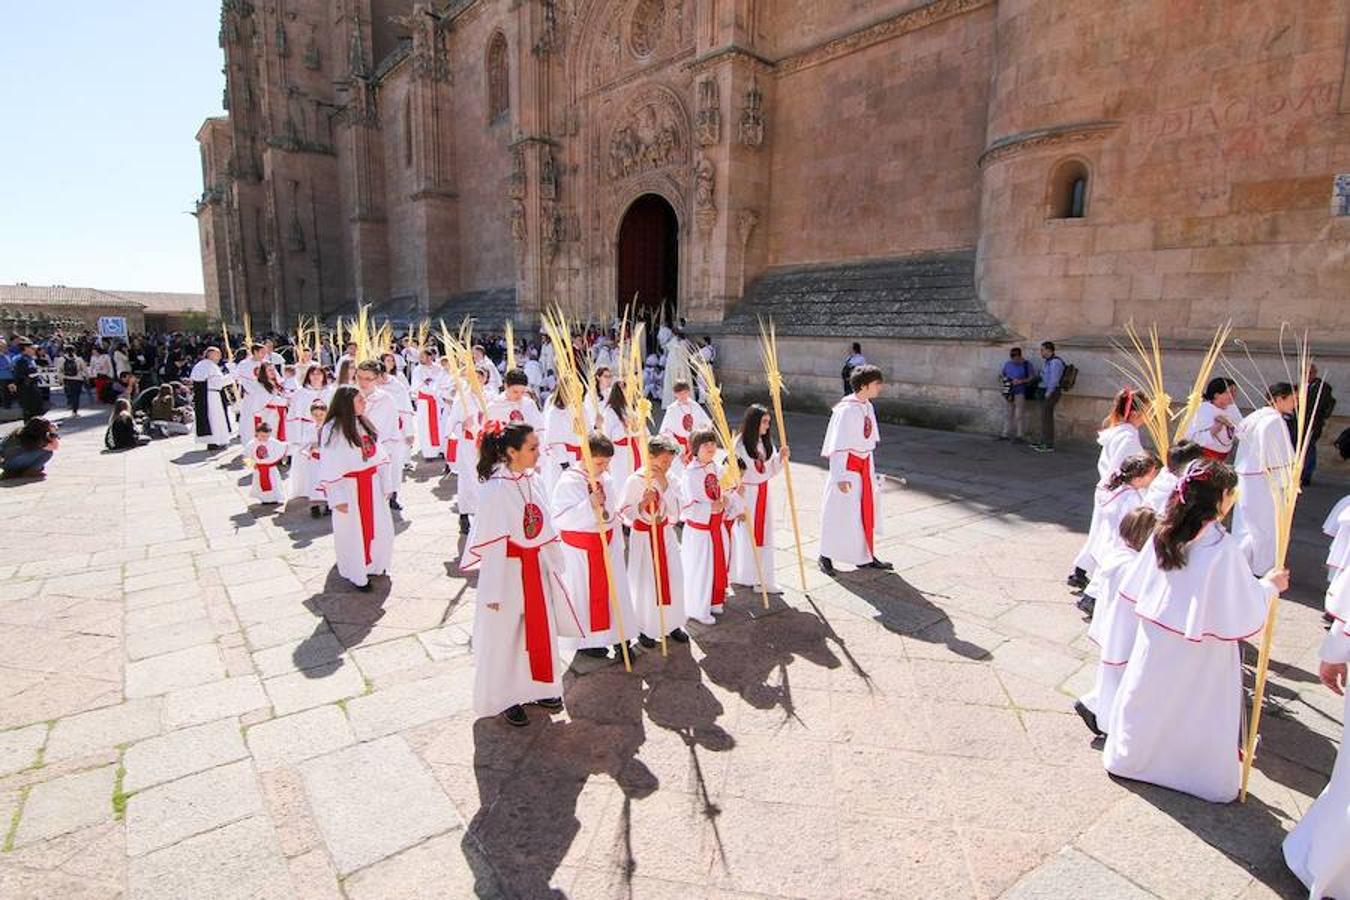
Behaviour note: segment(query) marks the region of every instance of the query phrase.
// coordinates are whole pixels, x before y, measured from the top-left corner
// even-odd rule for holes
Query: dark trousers
[[[36,450],[19,451],[4,459],[2,464],[4,477],[20,477],[26,474],[37,474],[42,472],[45,466],[52,458],[54,452],[44,449],[34,449]]]
[[[1301,485],[1304,487],[1310,486],[1317,463],[1317,449],[1315,440],[1309,440],[1305,460],[1301,476]]]
[[[10,390],[14,384],[13,379],[0,379],[0,408],[10,408],[14,401],[16,394]]]
[[[1043,397],[1041,412],[1041,443],[1048,447],[1055,447],[1055,427],[1054,414],[1055,408],[1061,396],[1061,392],[1057,389]]]
[[[79,380],[63,380],[64,391],[69,409],[73,413],[78,413],[80,401],[83,389],[83,382]]]

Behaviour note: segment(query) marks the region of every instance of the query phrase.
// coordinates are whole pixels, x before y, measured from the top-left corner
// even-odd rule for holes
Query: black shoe
[[[459,533],[462,535],[467,535],[470,530],[470,525],[469,516],[462,513],[459,517]]]
[[[1090,730],[1098,737],[1104,737],[1106,733],[1100,729],[1096,715],[1090,710],[1080,701],[1075,701],[1073,708]]]
[[[443,469],[442,474],[442,478],[451,474],[453,470],[450,465],[446,464]]]
[[[1066,579],[1067,585],[1078,590],[1083,590],[1088,586],[1089,580],[1086,572],[1080,568],[1075,568],[1071,574]]]
[[[529,719],[525,710],[521,705],[517,704],[510,707],[502,712],[502,718],[510,725],[516,727],[526,727],[529,723]]]
[[[332,517],[332,508],[325,505],[322,509],[322,515],[325,517]]]
[[[818,558],[818,566],[821,571],[828,576],[833,577],[837,577],[837,571],[833,565],[831,559],[827,557],[822,556]]]
[[[397,494],[390,495],[389,505],[392,510],[400,511],[404,508],[402,506],[398,501]]]
[[[365,584],[355,586],[358,591],[369,593],[372,589],[372,585],[368,582]]]
[[[1075,605],[1082,612],[1090,619],[1093,617],[1095,610],[1095,599],[1087,595],[1083,595],[1078,598]]]
[[[869,562],[863,565],[862,568],[868,568],[889,571],[894,570],[894,565],[888,562],[884,562],[874,558]]]
[[[669,635],[670,639],[683,644],[687,644],[690,639],[686,632],[679,628],[675,628]]]
[[[321,517],[322,513],[320,507],[316,506],[311,506],[310,511],[311,518],[318,519]]]
[[[638,641],[643,648],[652,649],[656,647],[658,643],[656,640],[651,638],[644,634],[640,634],[638,637]]]
[[[563,707],[563,702],[561,698],[549,698],[533,701],[533,705],[535,705],[552,712],[562,711]]]
[[[605,648],[583,648],[578,651],[580,655],[595,659],[609,659],[609,651]]]
[[[613,657],[615,659],[623,659],[624,650],[627,644],[617,643],[612,647]]]

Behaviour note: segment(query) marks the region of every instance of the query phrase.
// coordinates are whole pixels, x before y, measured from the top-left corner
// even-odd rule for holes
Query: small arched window
[[[1086,164],[1079,160],[1074,159],[1064,161],[1056,167],[1052,180],[1050,195],[1050,218],[1061,219],[1080,219],[1085,217],[1088,200],[1089,172]]]
[[[494,33],[488,45],[487,60],[487,86],[488,118],[489,122],[495,122],[507,115],[510,109],[510,97],[508,47],[505,36],[499,31]]]

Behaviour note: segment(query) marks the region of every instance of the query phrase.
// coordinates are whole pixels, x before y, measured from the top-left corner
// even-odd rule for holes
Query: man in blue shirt
[[[16,397],[12,364],[12,358],[14,337],[10,336],[0,347],[0,408],[9,408]]]
[[[1055,435],[1054,411],[1061,395],[1060,383],[1064,373],[1065,363],[1055,354],[1055,344],[1049,340],[1041,344],[1040,353],[1044,362],[1041,374],[1041,378],[1044,395],[1041,412],[1041,441],[1032,447],[1039,452],[1054,452]]]
[[[1007,409],[1003,431],[997,440],[1012,440],[1016,443],[1024,443],[1024,416],[1025,404],[1031,384],[1034,380],[1035,372],[1034,366],[1023,357],[1021,347],[1014,347],[1009,352],[1009,358],[1003,365],[1000,376],[1003,386],[1003,393]]]

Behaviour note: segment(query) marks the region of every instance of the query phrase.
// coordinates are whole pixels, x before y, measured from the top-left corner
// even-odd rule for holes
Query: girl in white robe
[[[503,391],[488,406],[486,417],[488,421],[498,421],[507,424],[523,423],[529,425],[537,432],[541,442],[548,437],[543,432],[543,416],[534,400],[529,394],[528,380],[521,369],[512,369],[505,374]]]
[[[1127,457],[1110,477],[1096,489],[1094,496],[1094,511],[1088,539],[1083,553],[1089,561],[1094,574],[1103,559],[1120,543],[1119,528],[1124,518],[1136,508],[1147,505],[1146,494],[1160,467],[1158,458],[1145,450]],[[1085,597],[1097,598],[1090,583],[1084,590]]]
[[[420,356],[421,360],[412,370],[413,397],[416,403],[415,427],[417,447],[423,459],[431,460],[443,456],[445,448],[444,430],[447,417],[445,399],[450,394],[451,379],[445,370],[435,359],[431,352],[423,350]]]
[[[855,393],[839,401],[833,408],[820,455],[828,460],[829,470],[825,485],[821,516],[819,566],[826,575],[835,576],[834,560],[857,566],[890,570],[894,566],[875,558],[875,543],[881,533],[883,518],[880,509],[880,480],[874,468],[873,453],[879,442],[879,429],[872,403],[883,387],[882,374],[876,366],[864,365],[855,369],[851,377]]]
[[[551,492],[555,489],[564,470],[578,464],[581,460],[580,438],[577,434],[572,409],[566,406],[562,391],[555,391],[545,407],[543,414],[544,450],[540,463],[540,472]],[[611,441],[611,457],[613,450]]]
[[[770,486],[773,478],[780,474],[790,459],[789,447],[774,448],[770,434],[771,418],[767,407],[754,403],[747,409],[734,448],[741,469],[745,515],[737,521],[732,546],[731,583],[760,589],[760,578],[767,593],[779,593],[775,569],[774,539],[775,517]],[[757,566],[755,558],[757,553],[760,558]]]
[[[1350,497],[1346,497],[1336,505],[1323,524],[1323,533],[1332,538],[1326,561],[1328,583],[1332,582],[1344,571],[1350,569]]]
[[[604,435],[592,434],[588,443],[599,493],[593,493],[582,463],[577,463],[560,472],[551,497],[551,511],[561,542],[561,553],[565,562],[564,580],[585,636],[577,639],[562,639],[563,646],[595,658],[608,658],[611,645],[615,650],[615,658],[621,658],[620,642],[634,638],[637,619],[632,604],[616,505],[617,497],[608,470],[615,449]],[[601,536],[596,519],[597,509],[603,521],[614,589],[612,600],[605,571]]]
[[[362,590],[369,590],[369,576],[385,574],[391,560],[394,528],[388,501],[394,486],[390,473],[391,461],[373,426],[365,415],[367,401],[356,387],[342,385],[335,392],[328,418],[319,433],[320,461],[317,490],[321,492],[331,510],[338,574]]]
[[[1097,465],[1099,487],[1106,482],[1126,458],[1143,450],[1138,429],[1146,414],[1148,398],[1134,389],[1127,387],[1118,392],[1113,401],[1112,410],[1099,432],[1097,440],[1101,448]],[[1095,505],[1088,538],[1073,563],[1074,567],[1065,582],[1080,591],[1086,587],[1095,567],[1095,563],[1091,555],[1093,532],[1100,529],[1095,520],[1098,514]]]
[[[529,723],[523,704],[534,703],[552,712],[562,708],[562,679],[566,666],[559,654],[559,636],[581,637],[583,631],[563,581],[565,565],[543,486],[534,471],[539,456],[539,438],[529,425],[489,423],[484,430],[477,475],[483,483],[480,510],[475,519],[460,565],[461,571],[478,573],[472,643],[475,664],[473,698],[475,712],[480,716],[502,715],[509,724],[520,727]]]
[[[1229,802],[1239,795],[1243,690],[1239,642],[1262,631],[1271,598],[1288,587],[1288,572],[1274,570],[1259,580],[1252,576],[1238,541],[1218,524],[1235,500],[1236,474],[1223,463],[1207,460],[1192,463],[1179,480],[1176,496],[1155,533],[1123,577],[1119,591],[1120,600],[1132,604],[1141,623],[1109,717],[1103,760],[1106,771],[1121,777],[1157,784],[1213,802]]]
[[[657,646],[657,640],[665,634],[675,641],[686,644],[689,638],[683,630],[686,618],[680,544],[675,531],[681,504],[678,487],[668,478],[668,471],[680,447],[672,440],[659,435],[649,439],[648,460],[652,474],[650,491],[647,486],[646,470],[641,467],[626,479],[620,499],[619,516],[630,529],[628,556],[629,583],[641,645],[649,649]],[[657,608],[658,593],[653,560],[653,547],[657,548],[660,582],[661,609]],[[653,543],[653,532],[661,539]]]
[[[257,369],[255,383],[260,392],[255,400],[256,407],[253,414],[253,422],[255,429],[259,423],[268,423],[272,437],[284,444],[289,441],[288,430],[286,426],[289,413],[289,400],[281,384],[276,368],[270,362],[263,362]]]
[[[712,615],[722,613],[729,582],[731,528],[733,521],[722,486],[723,467],[716,462],[717,438],[711,430],[692,432],[688,442],[694,458],[684,468],[681,478],[682,507],[680,515],[685,526],[680,546],[686,615],[707,626],[716,623]]]
[[[1206,457],[1222,461],[1227,459],[1233,448],[1243,417],[1235,401],[1236,382],[1221,377],[1210,380],[1202,395],[1203,401],[1198,408],[1189,427],[1187,437],[1201,446]]]
[[[286,489],[279,465],[288,455],[288,446],[273,437],[271,426],[264,422],[255,427],[255,438],[244,446],[242,453],[246,465],[253,469],[253,476],[250,486],[250,495],[264,505],[275,505],[284,504],[286,499]]]
[[[456,506],[459,517],[459,532],[468,535],[471,525],[471,519],[478,511],[480,485],[477,475],[479,452],[478,443],[486,418],[486,409],[490,402],[486,369],[478,369],[477,374],[484,394],[482,398],[467,385],[462,387],[451,409],[448,427],[450,442],[447,446],[447,455],[457,474],[456,495]]]
[[[1107,724],[1124,669],[1130,657],[1138,625],[1133,606],[1119,597],[1120,582],[1156,526],[1157,516],[1150,506],[1140,506],[1129,512],[1118,525],[1119,540],[1105,555],[1088,589],[1097,602],[1087,636],[1098,646],[1100,655],[1094,687],[1075,702],[1074,708],[1091,731],[1100,736],[1104,734],[1101,727]]]
[[[322,399],[317,398],[312,401],[307,416],[293,422],[291,453],[292,465],[290,481],[292,499],[300,498],[309,501],[311,517],[318,518],[327,513],[322,494],[317,491],[321,456],[321,451],[318,441],[319,433],[327,416],[328,407]]]
[[[1293,461],[1294,450],[1284,416],[1293,412],[1297,402],[1291,386],[1280,382],[1270,387],[1270,404],[1246,417],[1237,431],[1239,442],[1234,464],[1238,475],[1240,488],[1232,522],[1233,535],[1248,544],[1252,573],[1263,573],[1273,566],[1276,552],[1276,508],[1273,487]]]
[[[415,442],[417,414],[410,385],[400,373],[402,356],[392,353],[384,353],[380,359],[384,369],[379,386],[394,398],[397,417],[394,423],[397,433],[397,439],[391,443],[390,452],[401,484],[403,471],[411,466],[413,450]],[[394,509],[400,508],[395,501]]]
[[[240,389],[241,394],[238,405],[238,426],[241,443],[246,444],[253,440],[255,426],[260,412],[266,405],[270,393],[258,381],[262,347],[255,344],[252,354],[231,365],[231,373]]]
[[[312,422],[309,418],[309,411],[316,400],[327,407],[331,399],[333,391],[325,370],[316,364],[312,364],[299,372],[298,385],[289,397],[287,425],[288,431],[287,441],[296,447],[303,443],[313,443],[315,435]]]
[[[1347,748],[1350,733],[1344,733],[1329,783],[1283,843],[1283,851],[1287,865],[1310,890],[1309,898],[1350,897],[1350,752]],[[1319,652],[1320,664],[1319,677],[1323,684],[1338,695],[1346,695],[1342,726],[1350,722],[1350,696],[1347,692],[1347,665],[1350,661],[1350,578],[1341,577],[1338,590],[1327,595],[1327,610],[1333,622]]]
[[[625,397],[624,386],[616,382],[612,386],[607,400],[602,410],[602,433],[615,444],[615,454],[610,470],[616,484],[625,484],[629,476],[641,466],[641,437],[632,437],[629,432],[629,421],[632,411]]]

